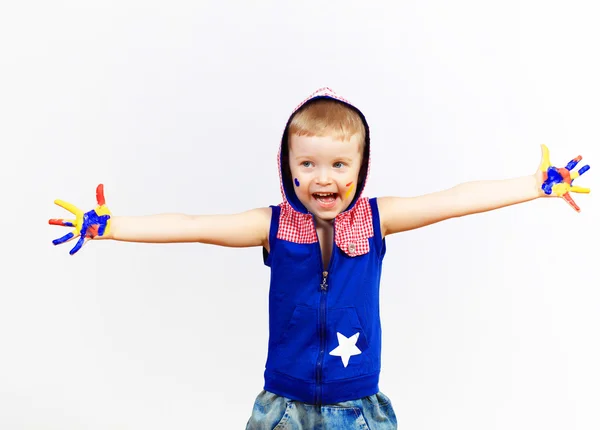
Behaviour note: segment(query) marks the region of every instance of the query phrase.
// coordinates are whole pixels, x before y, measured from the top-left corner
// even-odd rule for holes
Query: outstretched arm
[[[233,247],[265,246],[269,250],[268,237],[272,210],[267,207],[255,209],[236,214],[224,215],[202,215],[166,214],[143,216],[113,216],[106,206],[102,184],[97,187],[96,195],[98,204],[96,208],[85,213],[74,205],[58,199],[55,203],[75,215],[75,219],[50,219],[49,224],[75,228],[75,230],[52,242],[57,245],[79,238],[75,246],[71,249],[70,254],[75,254],[89,239],[109,239],[132,242],[159,243],[198,242]]]
[[[266,246],[271,217],[271,209],[267,207],[255,209],[236,214],[212,215],[163,214],[143,216],[121,216],[112,218],[112,227],[106,238],[120,241],[154,243],[169,243],[196,242],[233,247]]]
[[[460,184],[450,189],[416,197],[405,198],[399,197],[383,197],[377,199],[380,214],[382,231],[383,236],[422,227],[428,225],[452,218],[488,211],[532,200],[539,197],[534,176],[527,176],[519,178],[502,180],[479,181]]]
[[[381,226],[383,236],[422,227],[448,219],[493,210],[542,197],[558,196],[564,198],[575,210],[580,211],[568,192],[589,193],[589,189],[570,185],[572,181],[590,168],[584,165],[578,172],[571,171],[580,160],[580,156],[570,161],[565,168],[558,169],[550,165],[548,149],[542,144],[542,160],[538,169],[534,175],[511,179],[468,182],[446,190],[416,197],[405,198],[399,197],[383,197],[377,199],[380,214]]]

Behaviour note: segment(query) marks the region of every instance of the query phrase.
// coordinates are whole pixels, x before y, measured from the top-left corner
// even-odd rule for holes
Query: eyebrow
[[[334,160],[339,161],[344,161],[349,163],[353,161],[353,159],[345,156],[340,156],[338,157],[334,157]],[[299,155],[294,157],[295,160],[305,159],[309,158],[309,159],[314,157],[311,155]]]

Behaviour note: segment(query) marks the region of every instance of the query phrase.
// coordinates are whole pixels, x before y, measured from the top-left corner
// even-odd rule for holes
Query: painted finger
[[[76,225],[76,220],[55,219],[54,219],[50,219],[49,222],[50,225],[56,225],[70,227],[75,227]]]
[[[99,184],[97,187],[96,192],[96,197],[98,205],[101,206],[105,205],[105,200],[104,193],[103,184]]]
[[[575,186],[571,186],[569,190],[570,192],[583,193],[590,193],[590,188],[587,188]]]
[[[550,162],[549,155],[549,151],[546,145],[542,144],[541,146],[542,150],[542,160],[540,166],[540,170],[543,171],[547,171],[551,164]]]
[[[76,252],[80,250],[80,249],[83,245],[85,241],[85,236],[81,235],[79,238],[78,242],[75,245],[69,252],[70,255],[74,255]]]
[[[51,242],[55,245],[58,245],[69,241],[76,237],[76,234],[72,232],[69,233],[57,239],[53,240],[53,242]]]
[[[590,165],[586,165],[582,167],[576,172],[571,171],[570,176],[572,180],[580,176],[590,169]]]
[[[572,208],[578,212],[580,212],[580,208],[579,207],[572,198],[568,192],[564,194],[563,193],[562,197]]]
[[[580,160],[581,162],[582,156],[580,155],[570,161],[565,167],[567,170],[571,170],[577,165]]]
[[[79,217],[83,216],[83,211],[82,211],[74,205],[72,204],[59,199],[58,199],[53,202],[56,204],[62,207],[73,214]]]

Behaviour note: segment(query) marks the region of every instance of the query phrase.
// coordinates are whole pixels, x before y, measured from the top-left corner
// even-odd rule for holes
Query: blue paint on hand
[[[55,245],[58,245],[63,243],[69,240],[76,235],[72,232],[70,232],[62,237],[54,240],[53,241],[52,243]]]
[[[76,244],[69,252],[70,255],[72,255],[78,251],[83,245],[85,240],[85,236],[81,235],[80,235],[79,239]]]
[[[85,242],[86,237],[92,238],[97,235],[101,236],[104,234],[110,215],[98,215],[95,210],[91,210],[83,215],[83,223],[82,227],[80,231],[80,237],[77,243],[69,253],[72,255],[78,251],[82,247]],[[98,226],[96,232],[92,231],[94,226]]]
[[[588,165],[586,165],[582,167],[578,172],[578,173],[580,176],[584,173],[590,169],[590,166]]]
[[[60,238],[53,240],[53,245],[58,245],[66,242],[72,239],[78,232],[79,239],[73,248],[68,252],[72,255],[81,249],[84,243],[86,238],[92,238],[96,236],[103,236],[106,230],[108,221],[111,216],[109,215],[98,215],[95,210],[91,210],[83,215],[82,225],[79,231],[69,233]],[[62,225],[73,227],[74,223],[63,221]]]

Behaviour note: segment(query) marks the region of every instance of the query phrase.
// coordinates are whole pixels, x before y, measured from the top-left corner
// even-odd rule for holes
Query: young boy
[[[264,375],[264,388],[256,399],[247,429],[299,428],[396,429],[397,423],[391,402],[378,388],[381,348],[381,330],[379,310],[379,289],[382,261],[386,251],[385,236],[417,228],[451,218],[487,211],[549,195],[559,195],[572,202],[567,191],[586,192],[590,190],[571,186],[571,181],[590,168],[586,165],[577,172],[571,172],[581,157],[576,158],[563,169],[551,168],[545,146],[541,166],[535,174],[515,179],[464,183],[448,190],[413,198],[368,198],[362,196],[369,171],[370,138],[367,121],[359,110],[326,87],[314,93],[296,108],[285,127],[278,158],[283,203],[232,215],[159,215],[140,217],[112,217],[105,204],[102,186],[97,187],[98,207],[86,213],[63,201],[55,202],[76,215],[76,221],[50,220],[51,224],[72,226],[77,230],[53,242],[59,244],[80,236],[72,255],[90,238],[153,243],[197,242],[234,247],[262,246],[265,264],[271,268],[268,355]]]

